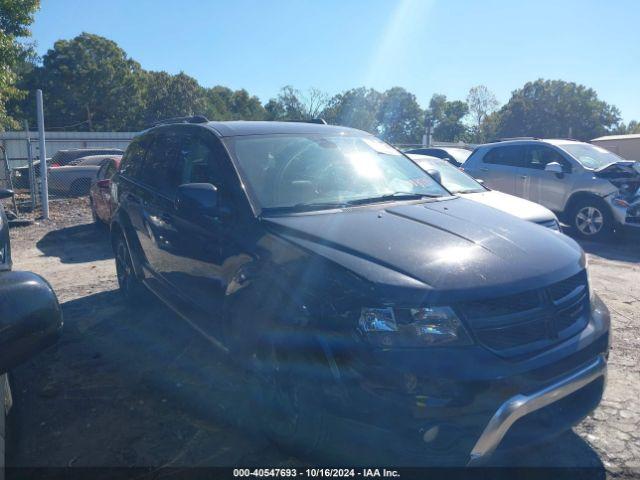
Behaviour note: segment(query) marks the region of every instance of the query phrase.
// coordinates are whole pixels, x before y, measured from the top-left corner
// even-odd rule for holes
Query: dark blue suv
[[[264,397],[274,400],[273,410],[264,416],[269,434],[280,442],[310,450],[324,437],[327,415],[346,417],[412,438],[425,457],[480,463],[499,446],[520,445],[569,428],[598,406],[603,391],[609,340],[609,313],[589,286],[584,253],[571,238],[450,193],[405,155],[373,136],[354,129],[308,123],[252,122],[210,122],[198,116],[161,124],[134,138],[112,183],[112,195],[117,205],[111,229],[120,289],[126,298],[138,304],[148,288],[232,359],[242,361],[263,383]]]

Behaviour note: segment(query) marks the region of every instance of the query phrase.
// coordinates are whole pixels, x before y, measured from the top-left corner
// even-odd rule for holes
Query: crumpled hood
[[[546,222],[556,220],[555,214],[545,207],[541,205],[515,196],[492,190],[488,191],[474,193],[462,194],[462,196],[469,199],[500,210],[522,219],[536,223]]]
[[[465,198],[451,198],[447,200],[418,203],[398,203],[328,212],[265,218],[266,225],[275,234],[314,254],[320,255],[374,284],[381,299],[411,290],[416,294],[452,298],[486,298],[489,293],[496,296],[538,287],[569,277],[583,267],[583,254],[579,246],[566,236]]]

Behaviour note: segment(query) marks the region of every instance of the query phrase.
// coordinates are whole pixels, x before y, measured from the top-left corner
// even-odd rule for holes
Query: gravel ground
[[[244,387],[242,375],[226,366],[207,343],[164,307],[155,306],[133,311],[124,306],[116,290],[115,270],[106,231],[92,225],[86,198],[52,202],[51,220],[11,230],[14,268],[35,271],[50,280],[59,297],[65,316],[65,331],[59,344],[12,372],[15,405],[10,417],[10,440],[7,462],[9,466],[66,466],[295,465],[301,461],[274,447],[254,428],[259,395]],[[495,461],[500,465],[526,466],[596,467],[585,470],[591,478],[640,476],[640,250],[637,239],[619,238],[606,244],[582,243],[589,256],[592,283],[612,312],[613,336],[607,387],[602,405],[575,429],[551,442]],[[341,446],[315,462],[322,464],[328,458],[340,460],[343,452],[361,444],[362,435],[347,447]],[[415,459],[395,459],[388,462],[415,464]],[[377,455],[373,462],[383,463]]]

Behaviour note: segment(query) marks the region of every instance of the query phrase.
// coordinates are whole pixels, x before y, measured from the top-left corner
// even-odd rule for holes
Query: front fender
[[[43,349],[55,343],[61,334],[63,323],[62,312],[57,298],[52,288],[46,280],[32,272],[0,272],[0,373],[4,373],[24,362]]]

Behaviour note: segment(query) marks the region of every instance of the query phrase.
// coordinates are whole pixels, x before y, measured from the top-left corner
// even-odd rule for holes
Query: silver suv
[[[463,169],[472,176],[483,180],[488,187],[542,204],[572,226],[581,237],[593,239],[603,238],[617,226],[628,226],[640,229],[640,163],[632,161],[627,161],[600,147],[578,141],[568,140],[516,139],[479,146],[463,165]]]

